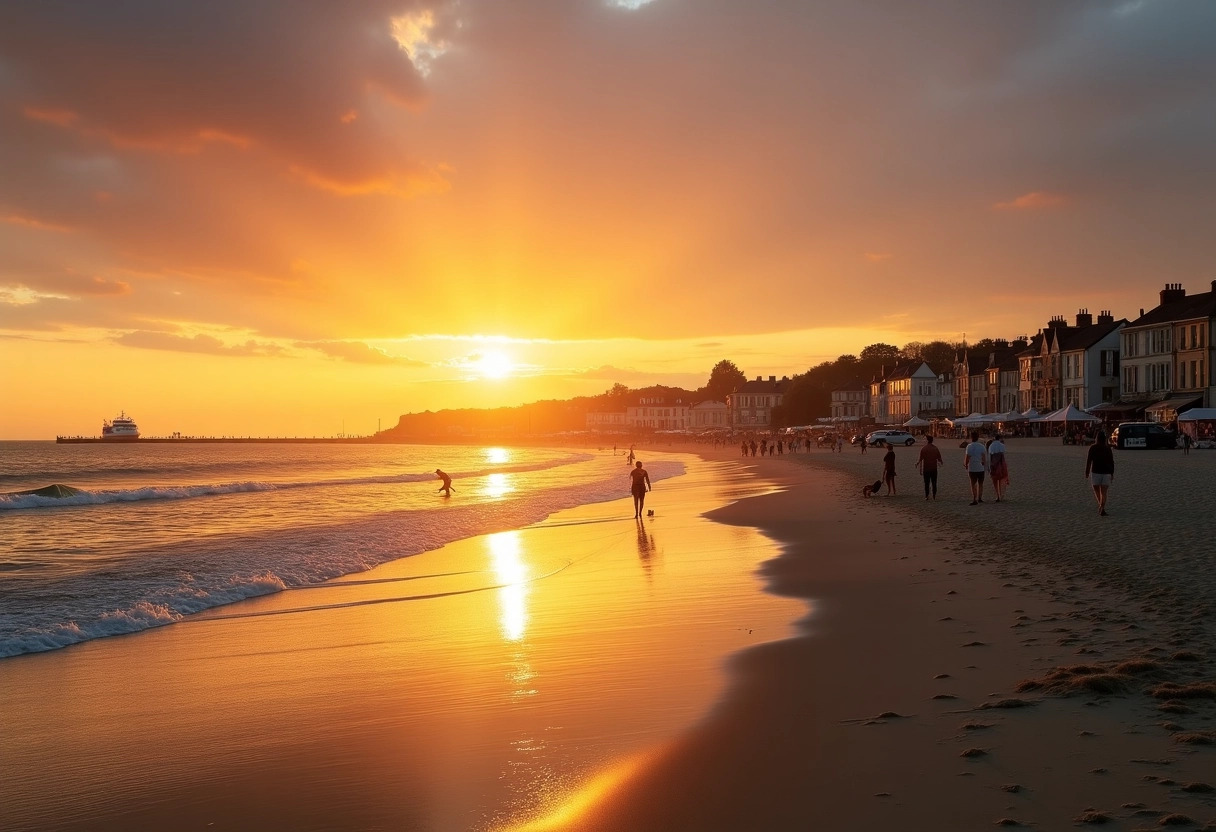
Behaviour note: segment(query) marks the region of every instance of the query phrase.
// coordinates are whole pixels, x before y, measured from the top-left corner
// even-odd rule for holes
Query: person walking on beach
[[[896,458],[893,445],[890,442],[886,443],[887,451],[883,458],[883,480],[887,488],[886,496],[894,496],[896,492],[895,482],[896,474],[895,468]]]
[[[631,447],[627,456],[627,465],[632,465],[635,459],[634,449]]]
[[[630,471],[631,485],[631,492],[633,497],[635,509],[635,518],[639,520],[642,516],[646,492],[651,489],[651,485],[648,472],[644,469],[642,461],[637,461],[635,468]]]
[[[863,455],[867,453],[868,443],[868,437],[863,433],[860,438],[859,444]]]
[[[1183,455],[1189,455],[1189,451],[1191,446],[1191,438],[1189,434],[1183,433],[1180,438],[1180,440],[1184,453]]]
[[[1108,489],[1114,478],[1114,456],[1104,431],[1099,430],[1095,437],[1095,441],[1088,451],[1085,469],[1085,477],[1091,484],[1098,506],[1100,516],[1107,516],[1106,507]]]
[[[993,488],[995,492],[997,502],[1001,501],[1009,480],[1008,468],[1006,460],[1006,450],[999,433],[988,447],[989,467]]]
[[[938,466],[943,460],[940,450],[935,444],[932,436],[927,436],[926,443],[922,448],[916,466],[921,471],[924,482],[925,500],[936,499],[937,490]]]
[[[446,496],[451,496],[452,489],[451,482],[451,477],[441,470],[436,468],[435,473],[442,482],[442,485],[438,491]]]
[[[974,430],[970,434],[971,441],[967,446],[965,450],[964,466],[968,473],[971,486],[972,500],[970,505],[976,505],[983,502],[982,498],[984,478],[988,460],[985,445],[979,441],[978,431]]]

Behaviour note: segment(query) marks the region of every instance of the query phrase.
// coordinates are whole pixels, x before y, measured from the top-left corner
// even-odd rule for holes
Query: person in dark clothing
[[[637,461],[635,468],[630,471],[631,483],[631,493],[633,497],[635,508],[635,518],[640,519],[643,511],[646,493],[651,487],[649,476],[641,461]]]
[[[451,477],[439,469],[435,469],[435,473],[442,482],[443,483],[438,492],[450,497],[452,490],[451,481]]]
[[[896,474],[895,469],[896,457],[892,443],[886,443],[887,451],[883,458],[883,480],[887,487],[886,496],[893,496],[896,492],[895,482]]]
[[[1088,451],[1085,469],[1085,477],[1091,484],[1097,502],[1100,516],[1107,516],[1106,506],[1108,489],[1114,478],[1114,456],[1104,431],[1099,431]]]
[[[940,450],[936,447],[932,436],[926,436],[926,444],[922,447],[917,464],[920,469],[924,480],[925,500],[936,499],[937,489],[938,467],[943,461]]]

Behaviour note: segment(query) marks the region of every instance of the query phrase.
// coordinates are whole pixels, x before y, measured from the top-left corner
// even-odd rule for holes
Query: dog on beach
[[[882,485],[882,481],[880,480],[875,482],[872,484],[868,484],[862,488],[863,497],[869,498],[879,491]]]

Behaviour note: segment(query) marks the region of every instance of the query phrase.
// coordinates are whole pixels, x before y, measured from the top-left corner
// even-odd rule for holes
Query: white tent
[[[914,416],[902,424],[905,427],[926,427],[930,425],[929,421],[916,416]]]
[[[999,417],[997,421],[1006,422],[1023,421],[1028,418],[1016,410],[1011,410],[1010,412],[1003,414],[999,414]]]
[[[1065,407],[1034,419],[1035,422],[1067,423],[1071,422],[1086,423],[1093,423],[1102,422],[1099,418],[1091,415],[1070,404]]]
[[[1179,422],[1188,421],[1216,420],[1216,408],[1193,408],[1178,415],[1177,419]]]
[[[951,421],[952,426],[957,427],[975,427],[984,423],[986,417],[978,412],[974,412],[966,417],[960,417]]]
[[[1033,407],[1032,407],[1027,410],[1021,414],[1023,418],[1032,420],[1038,418],[1040,415],[1039,411]]]

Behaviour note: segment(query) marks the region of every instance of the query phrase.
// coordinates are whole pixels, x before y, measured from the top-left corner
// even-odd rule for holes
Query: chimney
[[[1181,284],[1166,284],[1165,288],[1160,292],[1160,304],[1164,305],[1168,303],[1173,303],[1185,299],[1186,295],[1186,291]]]
[[[1011,346],[1019,350],[1024,350],[1028,348],[1029,344],[1029,338],[1024,335],[1018,337],[1012,342]]]
[[[757,382],[763,381],[762,380],[762,376],[758,375],[755,380]]]
[[[1009,344],[1007,340],[1002,338],[997,338],[999,339],[995,339],[994,344],[999,348],[1008,348]]]
[[[1114,323],[1114,320],[1112,312],[1108,310],[1104,310],[1099,313],[1097,321],[1098,324],[1110,324]]]
[[[776,376],[774,375],[770,375],[769,377],[769,381],[771,382],[775,382],[776,380]]]
[[[1139,311],[1139,317],[1143,317],[1145,315],[1145,311],[1144,308],[1140,308]]]
[[[1213,280],[1211,283],[1212,292],[1216,294],[1216,280]]]
[[[1063,316],[1053,316],[1048,323],[1048,329],[1061,328],[1066,328],[1067,325]]]
[[[1080,309],[1076,317],[1076,327],[1091,326],[1093,323],[1093,318],[1087,309]]]

